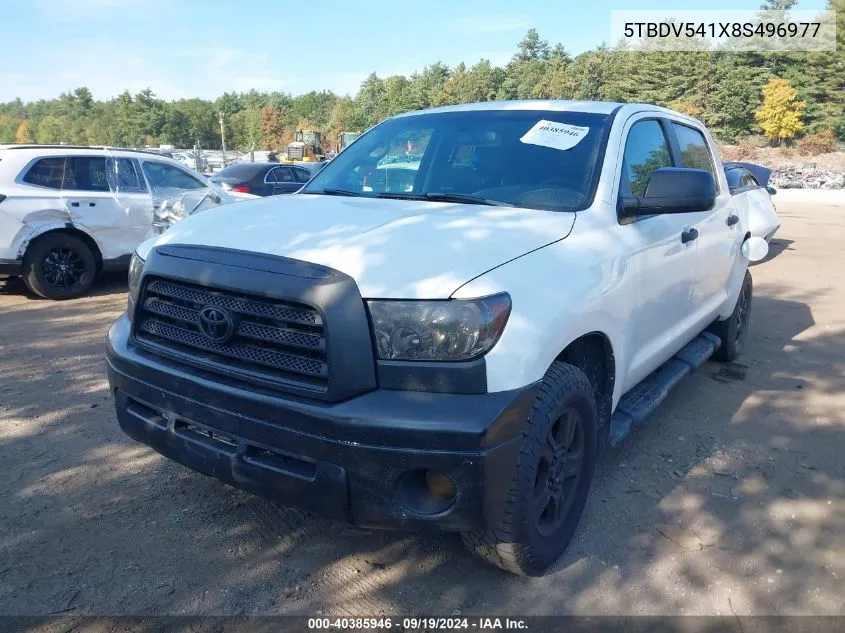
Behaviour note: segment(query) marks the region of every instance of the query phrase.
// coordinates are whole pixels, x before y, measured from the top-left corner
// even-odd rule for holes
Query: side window
[[[267,172],[264,178],[265,184],[271,184],[269,185],[275,184],[277,177],[278,168],[273,168]]]
[[[65,157],[53,157],[40,159],[33,164],[22,178],[23,182],[30,184],[53,189],[61,189],[64,176],[65,166]]]
[[[146,192],[146,186],[138,170],[137,164],[134,160],[126,158],[108,158],[106,161],[107,175],[109,184],[114,192],[133,193],[142,193]]]
[[[729,189],[732,193],[759,187],[760,185],[754,176],[747,170],[741,167],[731,167],[726,170],[726,177]]]
[[[754,176],[750,172],[743,170],[744,172],[740,183],[742,188],[754,188],[760,186],[758,182]]]
[[[288,183],[295,182],[291,173],[291,169],[287,167],[280,167],[275,170],[276,172],[276,182],[283,183]]]
[[[744,169],[737,167],[726,168],[726,179],[728,184],[729,190],[733,191],[741,188],[742,186],[743,175]]]
[[[623,170],[621,188],[621,193],[629,193],[636,196],[643,196],[652,175],[658,168],[672,166],[672,162],[667,141],[660,123],[654,120],[646,120],[635,123],[630,130],[626,142],[623,159]]]
[[[311,174],[308,170],[300,168],[295,168],[294,171],[296,182],[301,183],[306,183],[311,178]]]
[[[672,123],[677,138],[681,153],[681,159],[684,167],[708,170],[716,178],[713,162],[707,143],[703,135],[700,131],[684,125]]]
[[[106,160],[105,156],[95,157],[81,157],[67,157],[63,189],[67,190],[80,191],[109,192],[110,188],[106,175]]]
[[[177,167],[164,163],[144,160],[142,169],[144,173],[152,186],[158,188],[170,188],[190,190],[206,188],[206,186],[203,182]]]

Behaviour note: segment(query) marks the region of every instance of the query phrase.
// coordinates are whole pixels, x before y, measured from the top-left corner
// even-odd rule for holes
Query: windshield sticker
[[[568,150],[578,144],[588,133],[591,128],[560,123],[544,120],[540,120],[527,132],[519,139],[523,143],[538,145],[560,150]]]

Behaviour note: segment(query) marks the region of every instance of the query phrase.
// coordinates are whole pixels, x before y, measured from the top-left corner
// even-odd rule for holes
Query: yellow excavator
[[[360,133],[350,132],[342,132],[339,137],[338,142],[338,153],[344,149],[355,140],[360,136]]]
[[[323,147],[323,137],[320,132],[313,130],[301,130],[295,133],[295,140],[287,145],[287,160],[291,162],[318,162],[326,157]]]

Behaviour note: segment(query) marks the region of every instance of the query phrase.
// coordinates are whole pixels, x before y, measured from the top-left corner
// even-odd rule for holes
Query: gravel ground
[[[677,387],[649,424],[603,458],[580,529],[556,573],[541,579],[518,578],[484,565],[465,552],[457,535],[427,536],[356,530],[274,505],[187,470],[125,437],[117,426],[104,374],[103,339],[108,326],[125,306],[125,289],[120,276],[104,279],[89,298],[60,303],[33,299],[13,280],[0,295],[0,614],[142,615],[147,614],[465,614],[845,614],[845,468],[841,457],[845,443],[845,275],[841,266],[845,229],[845,197],[802,192],[776,197],[783,225],[768,260],[753,267],[755,295],[748,349],[740,362],[728,365],[709,363]]]

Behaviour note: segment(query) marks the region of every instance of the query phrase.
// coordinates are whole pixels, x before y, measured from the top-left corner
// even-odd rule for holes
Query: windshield
[[[387,120],[364,135],[339,155],[311,180],[302,193],[421,199],[448,199],[556,210],[578,210],[589,205],[597,173],[597,163],[610,115],[573,112],[490,110],[421,114]]]

